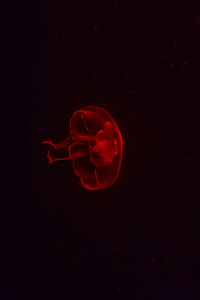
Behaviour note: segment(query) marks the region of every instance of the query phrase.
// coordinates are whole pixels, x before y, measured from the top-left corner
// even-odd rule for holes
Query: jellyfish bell
[[[86,106],[74,112],[70,120],[70,136],[65,140],[59,144],[55,144],[51,141],[44,141],[43,144],[47,144],[53,147],[57,150],[66,147],[68,147],[69,156],[62,158],[53,158],[50,154],[50,150],[46,153],[50,163],[52,163],[56,161],[72,159],[73,167],[76,174],[80,179],[81,182],[84,187],[90,190],[96,190],[105,188],[112,185],[118,178],[121,166],[123,151],[123,142],[120,130],[116,122],[110,114],[104,109],[98,106]]]

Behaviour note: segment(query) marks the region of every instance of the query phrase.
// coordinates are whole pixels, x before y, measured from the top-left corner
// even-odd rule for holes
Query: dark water
[[[200,249],[199,226],[199,172],[197,172],[199,156],[197,149],[199,137],[199,38],[198,34],[200,13],[197,5],[191,3],[137,1],[85,1],[34,1],[24,2],[4,1],[1,6],[1,51],[0,72],[2,76],[0,123],[2,160],[1,165],[1,221],[3,228],[1,243],[3,281],[1,285],[1,299],[169,299],[199,299],[199,253]],[[59,142],[69,135],[69,120],[74,111],[85,105],[98,105],[108,110],[117,122],[122,132],[124,143],[124,154],[119,178],[115,184],[109,188],[97,191],[89,191],[83,188],[74,172],[70,161],[49,165],[46,156],[46,150],[40,142],[47,139]]]

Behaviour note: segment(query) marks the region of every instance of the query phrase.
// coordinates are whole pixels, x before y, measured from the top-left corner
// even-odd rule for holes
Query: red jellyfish
[[[68,145],[69,156],[62,158],[53,158],[48,150],[47,155],[50,163],[57,161],[72,159],[74,171],[80,178],[81,183],[86,189],[93,190],[102,189],[112,185],[118,178],[122,160],[123,144],[122,136],[119,128],[112,116],[103,108],[96,106],[86,106],[74,112],[70,120],[70,136],[65,140],[59,144],[55,144],[51,141],[44,141],[43,144],[48,144],[56,149],[60,149],[65,147]]]

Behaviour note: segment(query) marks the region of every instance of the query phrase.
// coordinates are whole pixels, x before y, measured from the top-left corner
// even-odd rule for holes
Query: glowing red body
[[[70,121],[70,137],[62,143],[56,145],[50,141],[42,142],[53,146],[56,150],[65,147],[68,143],[69,156],[65,158],[52,158],[48,152],[48,156],[50,163],[60,160],[72,159],[74,169],[84,187],[91,190],[103,189],[113,184],[118,178],[122,160],[123,144],[122,136],[118,126],[110,114],[103,108],[96,106],[86,106],[74,112]]]

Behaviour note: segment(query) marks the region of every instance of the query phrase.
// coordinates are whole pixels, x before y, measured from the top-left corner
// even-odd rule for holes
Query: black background
[[[2,259],[1,268],[4,279],[1,283],[1,299],[145,299],[199,299],[199,256],[200,248],[199,225],[199,185],[198,158],[199,122],[200,114],[198,103],[200,98],[199,45],[200,9],[191,1],[103,1],[98,0],[72,1],[53,1],[1,2],[1,56],[0,69],[2,88],[0,120],[2,161],[1,166],[1,220],[3,231],[1,238]],[[47,139],[59,142],[68,136],[70,117],[75,110],[86,105],[99,105],[108,110],[116,120],[122,132],[124,143],[123,161],[119,179],[109,188],[97,191],[88,191],[82,187],[74,172],[70,161],[49,165],[46,156],[47,147],[41,146],[41,141]]]

